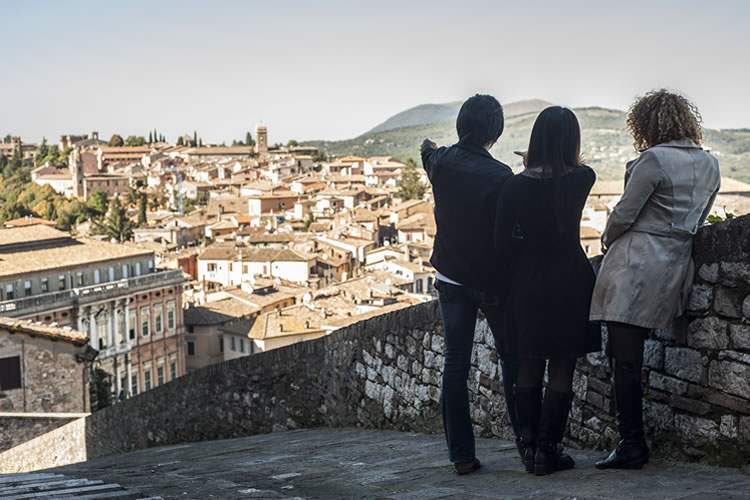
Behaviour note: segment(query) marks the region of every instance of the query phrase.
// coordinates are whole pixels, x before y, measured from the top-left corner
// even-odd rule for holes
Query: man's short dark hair
[[[460,109],[456,122],[456,128],[460,141],[482,147],[497,141],[504,129],[504,119],[503,108],[496,98],[490,95],[477,94],[464,102]]]

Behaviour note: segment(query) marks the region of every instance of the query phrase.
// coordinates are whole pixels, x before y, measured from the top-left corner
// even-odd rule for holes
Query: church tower
[[[256,137],[255,153],[268,153],[267,134],[267,129],[265,125],[260,122],[256,127],[255,131]]]
[[[70,153],[68,158],[69,164],[69,169],[71,174],[73,186],[73,197],[85,197],[83,173],[83,167],[79,152],[77,148],[74,148]]]

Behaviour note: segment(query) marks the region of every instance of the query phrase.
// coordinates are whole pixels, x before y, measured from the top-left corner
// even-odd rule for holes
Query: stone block
[[[723,391],[743,398],[750,399],[750,365],[745,364],[732,361],[714,361],[710,363],[709,374],[709,385]]]
[[[669,405],[649,400],[644,400],[644,425],[651,428],[655,428],[663,430],[672,430],[674,426],[674,411]]]
[[[739,434],[741,438],[744,442],[750,442],[750,416],[743,416],[739,418]]]
[[[740,325],[732,324],[729,328],[729,332],[732,346],[736,349],[750,350],[750,326],[746,325]],[[745,300],[750,299],[750,296]],[[743,309],[744,311],[744,304]]]
[[[708,387],[703,387],[702,389],[703,395],[702,396],[704,400],[714,405],[719,406],[744,414],[750,414],[750,402],[749,400],[730,395],[724,392],[715,390]]]
[[[443,354],[444,344],[444,339],[443,337],[438,335],[434,335],[432,338],[431,347],[434,352]]]
[[[712,263],[710,264],[704,264],[700,266],[698,273],[699,277],[705,281],[712,283],[717,283],[719,276],[719,263]]]
[[[689,436],[691,439],[702,438],[709,441],[715,441],[719,436],[719,426],[715,421],[705,418],[677,413],[674,418],[675,428],[678,432],[685,436]]]
[[[730,415],[722,415],[720,422],[720,434],[728,438],[733,439],[737,438],[738,434],[738,420],[736,416]]]
[[[723,350],[719,352],[718,357],[719,360],[732,360],[736,361],[750,365],[750,354],[736,351],[732,350]]]
[[[720,264],[719,277],[719,282],[723,285],[733,287],[744,284],[750,284],[750,265],[744,262],[723,262]]]
[[[675,377],[695,382],[699,382],[701,378],[702,368],[702,360],[700,352],[690,348],[668,347],[665,350],[665,359],[664,368],[666,373]]]
[[[667,392],[671,394],[682,395],[686,393],[688,388],[688,383],[682,380],[667,376],[652,370],[649,375],[648,385],[652,388]]]
[[[737,291],[722,287],[718,287],[715,292],[714,306],[714,311],[718,314],[725,317],[738,319],[742,317],[742,306],[744,295]]]
[[[713,298],[713,287],[706,285],[701,285],[699,284],[692,287],[687,308],[689,311],[698,312],[705,312],[709,310],[712,304]]]
[[[729,345],[729,338],[727,332],[727,321],[714,317],[706,317],[708,318],[697,319],[691,322],[688,328],[687,343],[690,347],[701,349],[710,349],[715,350],[726,349]]]
[[[663,369],[664,358],[663,344],[657,340],[645,340],[644,347],[644,366],[658,370]]]
[[[674,331],[670,326],[666,328],[661,328],[653,330],[653,334],[655,338],[661,340],[672,341],[676,339]]]
[[[686,411],[700,415],[705,415],[711,412],[711,405],[703,401],[698,400],[676,395],[671,395],[669,401],[671,407],[677,409]]]

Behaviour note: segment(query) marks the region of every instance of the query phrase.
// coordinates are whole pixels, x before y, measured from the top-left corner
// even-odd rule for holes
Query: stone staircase
[[[32,473],[0,475],[0,498],[7,500],[36,499],[53,498],[57,500],[68,499],[80,500],[85,499],[156,500],[162,497],[145,497],[135,490],[129,490],[115,483],[108,483],[102,480],[93,480],[52,473]]]

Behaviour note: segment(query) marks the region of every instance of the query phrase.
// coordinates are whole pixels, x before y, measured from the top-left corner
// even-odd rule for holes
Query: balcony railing
[[[19,316],[34,310],[43,310],[54,307],[59,307],[68,303],[73,304],[83,300],[87,300],[110,295],[117,295],[134,293],[156,284],[167,284],[172,282],[176,284],[184,281],[182,270],[168,270],[125,279],[62,291],[42,294],[6,301],[0,302],[0,315]]]

